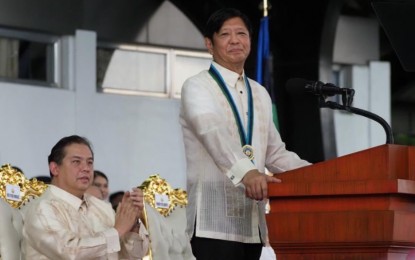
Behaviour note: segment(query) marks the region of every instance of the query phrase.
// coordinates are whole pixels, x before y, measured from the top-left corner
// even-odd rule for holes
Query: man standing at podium
[[[274,173],[279,173],[310,164],[299,158],[295,153],[288,151],[273,123],[271,101],[266,89],[245,75],[244,64],[250,52],[252,29],[249,19],[238,10],[227,8],[215,12],[208,20],[204,34],[206,47],[213,57],[210,69],[188,79],[184,84],[182,92],[180,120],[183,132],[187,164],[187,187],[189,203],[187,209],[188,226],[187,231],[190,237],[194,255],[199,260],[209,259],[246,260],[260,259],[262,244],[266,240],[267,232],[265,220],[265,199],[267,195],[268,182],[281,182],[277,178],[265,175],[265,168]]]

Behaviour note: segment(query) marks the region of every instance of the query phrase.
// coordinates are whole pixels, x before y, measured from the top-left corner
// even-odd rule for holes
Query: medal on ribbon
[[[252,144],[253,122],[253,113],[254,115],[253,104],[252,90],[246,76],[244,76],[244,79],[247,90],[248,104],[248,116],[247,129],[246,134],[242,122],[242,120],[234,101],[223,79],[220,74],[215,67],[211,64],[209,71],[210,74],[217,83],[225,96],[233,112],[238,129],[240,137],[242,151],[252,162],[254,159],[254,150]]]
[[[251,161],[254,160],[254,151],[252,146],[250,145],[244,145],[242,148],[243,153],[248,157]]]

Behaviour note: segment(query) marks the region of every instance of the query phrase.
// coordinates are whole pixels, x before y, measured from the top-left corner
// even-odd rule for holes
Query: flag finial
[[[268,2],[268,0],[263,0],[263,2],[260,6],[260,9],[264,10],[263,11],[263,17],[267,17],[268,15],[268,11],[271,7]]]

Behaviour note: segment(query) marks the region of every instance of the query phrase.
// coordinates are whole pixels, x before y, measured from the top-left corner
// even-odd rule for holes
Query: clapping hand
[[[114,228],[118,231],[120,238],[128,232],[131,231],[136,224],[138,219],[141,215],[143,207],[143,198],[141,190],[138,191],[134,189],[130,192],[125,192],[121,202],[119,204],[116,212]],[[141,191],[141,196],[140,194]]]

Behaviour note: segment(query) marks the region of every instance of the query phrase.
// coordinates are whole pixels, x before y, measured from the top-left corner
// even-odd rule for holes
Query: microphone
[[[384,119],[377,115],[368,111],[357,108],[351,106],[355,90],[350,88],[342,88],[338,87],[333,84],[329,83],[324,83],[320,81],[311,81],[299,78],[292,78],[287,81],[286,85],[286,89],[289,94],[294,95],[303,95],[306,93],[310,93],[318,96],[319,100],[319,104],[320,108],[328,108],[342,110],[350,112],[359,115],[363,116],[376,121],[384,128],[386,135],[386,144],[393,144],[393,133],[391,128],[387,122]],[[342,94],[342,99],[343,105],[340,104],[333,101],[327,101],[325,100],[327,96],[333,96],[337,94]]]
[[[331,83],[324,83],[320,81],[311,81],[299,78],[292,78],[287,81],[286,86],[286,90],[291,94],[296,95],[300,95],[304,93],[304,92],[314,94],[320,96],[332,96],[340,94],[341,95],[345,94],[348,95],[353,95],[355,90],[348,88],[341,88]]]

